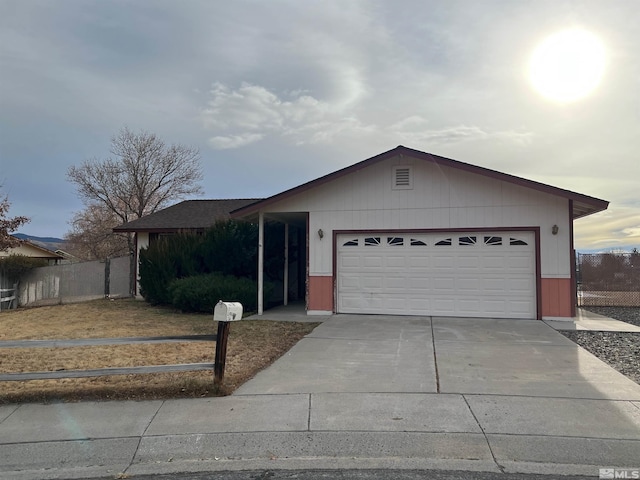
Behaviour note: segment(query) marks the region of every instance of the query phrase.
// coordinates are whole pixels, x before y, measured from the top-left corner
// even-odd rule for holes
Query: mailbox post
[[[227,344],[230,327],[230,322],[234,321],[238,321],[242,319],[243,307],[241,303],[237,302],[223,302],[221,299],[216,305],[214,309],[214,321],[218,322],[215,357],[214,364],[214,385],[218,386],[222,383],[224,375],[226,360]]]

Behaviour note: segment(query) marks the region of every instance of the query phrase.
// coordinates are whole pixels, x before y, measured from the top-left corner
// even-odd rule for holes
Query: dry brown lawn
[[[119,375],[91,378],[0,382],[0,403],[124,399],[149,399],[227,395],[282,355],[319,324],[269,321],[242,321],[231,324],[224,381],[221,388],[213,389],[213,371],[204,371],[134,375]],[[212,334],[218,330],[212,315],[183,314],[168,308],[156,307],[131,299],[117,300],[101,300],[85,303],[13,310],[0,313],[0,347],[3,340],[97,338]],[[214,362],[215,342],[186,342],[180,343],[58,348],[0,348],[0,369],[0,373],[62,370],[186,363]]]

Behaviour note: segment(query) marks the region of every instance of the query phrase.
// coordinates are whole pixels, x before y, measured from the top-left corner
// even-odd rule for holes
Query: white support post
[[[285,222],[284,239],[284,264],[283,287],[283,302],[285,306],[288,305],[288,291],[289,257],[289,250],[288,246],[289,240],[289,225]]]
[[[258,249],[258,296],[257,300],[258,302],[258,310],[257,314],[262,316],[263,312],[263,278],[264,256],[264,214],[261,210],[259,213],[259,226]]]

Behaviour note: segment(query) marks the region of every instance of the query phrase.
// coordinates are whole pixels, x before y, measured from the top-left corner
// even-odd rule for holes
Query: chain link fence
[[[640,252],[635,251],[631,253],[611,253],[589,254],[578,254],[576,266],[578,306],[617,306],[640,307]]]

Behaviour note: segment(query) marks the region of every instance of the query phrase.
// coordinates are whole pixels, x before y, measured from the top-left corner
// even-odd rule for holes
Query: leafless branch
[[[8,213],[11,205],[7,195],[4,196],[0,196],[0,251],[4,251],[10,248],[20,245],[22,242],[11,234],[21,226],[29,222],[29,218],[24,216],[8,217]]]

